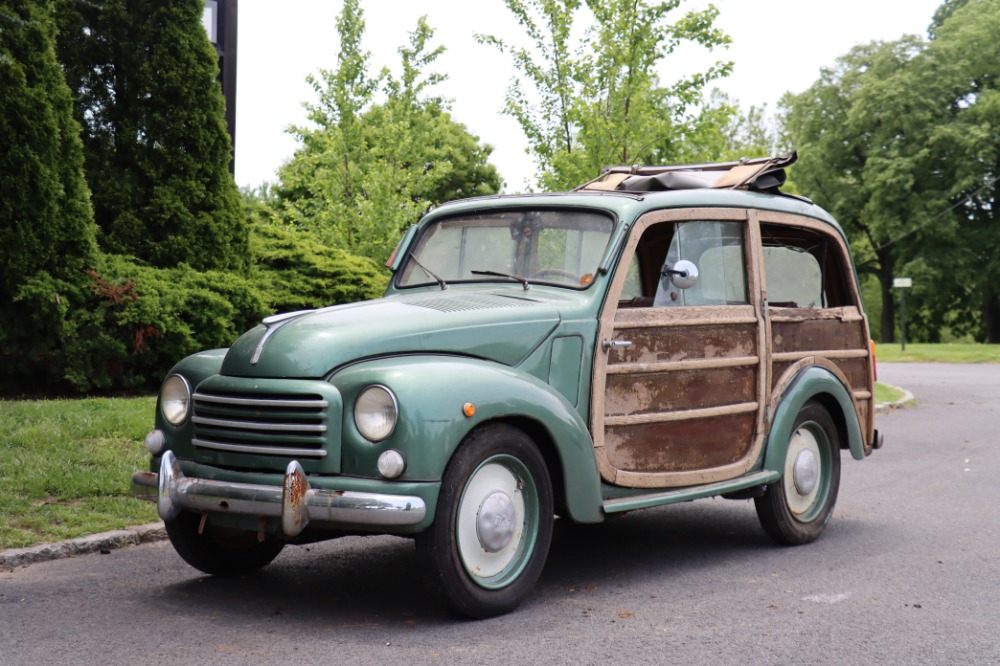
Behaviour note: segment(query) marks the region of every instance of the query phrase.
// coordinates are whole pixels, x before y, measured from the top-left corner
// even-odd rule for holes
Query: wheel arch
[[[836,426],[841,448],[849,449],[853,458],[860,461],[865,457],[862,432],[851,392],[843,375],[834,365],[815,358],[812,363],[790,368],[780,380],[768,411],[770,426],[764,449],[764,469],[781,472],[782,471],[789,438],[797,415],[804,405],[812,399],[824,407]]]
[[[406,452],[409,460],[415,462],[414,455],[435,457],[433,463],[421,469],[424,475],[440,478],[459,446],[474,432],[493,423],[507,423],[524,431],[539,448],[550,474],[557,511],[577,522],[599,522],[603,520],[599,476],[593,454],[593,443],[585,423],[574,407],[549,385],[522,371],[485,360],[450,356],[413,355],[404,357],[384,358],[356,365],[334,376],[331,381],[344,390],[346,414],[350,412],[351,397],[362,385],[381,383],[391,388],[400,402],[401,423],[383,445]],[[464,403],[474,404],[474,416],[462,415]]]
[[[492,423],[504,423],[518,428],[527,434],[539,450],[544,460],[549,473],[553,492],[556,514],[561,515],[571,515],[570,503],[567,498],[566,472],[563,464],[561,455],[552,434],[543,424],[535,419],[524,416],[515,416],[495,419],[478,427],[485,427]]]

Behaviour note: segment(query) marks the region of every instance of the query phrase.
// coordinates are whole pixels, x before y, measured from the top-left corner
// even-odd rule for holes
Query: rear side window
[[[840,250],[839,243],[826,235],[810,229],[763,224],[761,228],[762,252],[769,304],[774,307],[811,308],[841,307],[855,305],[845,278],[851,270]]]

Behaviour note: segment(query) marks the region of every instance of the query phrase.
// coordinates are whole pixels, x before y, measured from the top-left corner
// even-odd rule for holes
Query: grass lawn
[[[54,541],[152,522],[157,519],[154,504],[129,497],[130,478],[133,471],[148,468],[148,454],[141,442],[153,423],[155,397],[35,401],[0,401],[0,517],[0,549],[28,546],[47,541]]]
[[[901,399],[906,395],[904,391],[892,386],[877,382],[875,386],[875,399],[877,403],[895,402]]]
[[[899,343],[891,344],[886,343],[876,345],[876,357],[879,362],[930,362],[953,363],[1000,363],[1000,345],[990,345],[971,343],[941,344],[907,343],[905,353]]]

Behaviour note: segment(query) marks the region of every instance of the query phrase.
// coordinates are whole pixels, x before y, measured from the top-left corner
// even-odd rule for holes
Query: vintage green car
[[[810,202],[778,191],[794,155],[721,164],[611,169],[570,193],[487,197],[441,205],[406,233],[389,263],[393,277],[382,299],[269,317],[226,350],[205,351],[180,361],[165,377],[157,405],[155,428],[146,438],[154,471],[133,474],[133,493],[156,502],[170,539],[181,558],[207,574],[243,574],[268,565],[285,545],[366,532],[413,536],[433,584],[459,613],[483,617],[511,611],[528,595],[545,565],[556,515],[578,523],[600,523],[611,514],[706,497],[753,498],[764,530],[779,543],[801,544],[818,538],[830,518],[839,488],[841,448],[860,461],[882,442],[873,422],[874,356],[853,264],[843,232],[831,216]]]

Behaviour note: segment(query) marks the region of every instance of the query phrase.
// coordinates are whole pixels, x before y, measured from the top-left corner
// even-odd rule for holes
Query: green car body
[[[654,215],[716,218],[716,211],[753,211],[739,242],[749,248],[763,222],[753,222],[760,211],[809,221],[804,226],[824,227],[838,247],[847,247],[842,230],[830,216],[810,202],[777,194],[719,189],[686,189],[662,192],[581,192],[468,200],[438,207],[407,233],[389,264],[395,275],[382,299],[275,317],[240,337],[228,350],[209,350],[180,361],[167,376],[184,379],[165,386],[147,445],[153,453],[151,471],[133,475],[134,494],[157,501],[169,528],[184,514],[198,517],[197,535],[170,532],[175,545],[188,562],[211,573],[229,573],[226,557],[239,558],[242,532],[279,545],[356,533],[389,533],[425,537],[446,598],[461,612],[479,616],[509,611],[527,594],[545,559],[553,512],[580,523],[599,523],[612,513],[714,495],[757,498],[792,475],[787,454],[804,409],[821,405],[833,426],[806,443],[799,462],[822,466],[824,436],[859,460],[881,443],[861,402],[870,401],[872,371],[867,325],[859,299],[839,321],[857,321],[854,347],[833,353],[833,361],[784,351],[773,356],[766,341],[753,355],[735,351],[724,359],[662,360],[634,363],[606,375],[662,384],[664,376],[694,387],[699,366],[718,375],[720,367],[751,366],[750,385],[768,392],[734,407],[702,403],[644,416],[594,414],[608,394],[608,405],[618,399],[613,388],[603,390],[607,358],[626,352],[633,342],[614,343],[608,331],[621,286],[632,235]],[[715,473],[733,461],[695,465],[623,468],[618,477],[599,454],[603,419],[624,429],[653,427],[648,422],[704,424],[746,411],[756,444],[739,445],[738,472]],[[546,252],[560,255],[558,267],[540,267],[537,279],[452,271],[444,282],[436,274],[442,263],[430,230],[452,223],[456,230],[440,248],[465,247],[466,236],[481,232],[502,253],[507,219],[520,256],[503,265],[540,266]],[[439,526],[451,503],[460,515],[470,486],[451,487],[471,447],[495,447],[496,451],[469,465],[502,487],[508,476],[516,480],[514,491],[484,491],[470,518],[486,554],[442,553],[462,527]],[[766,303],[755,290],[755,264],[746,259],[750,295],[737,308],[750,338],[771,330]],[[527,538],[494,529],[484,516],[492,502],[499,507],[498,525],[512,517],[525,524],[541,512],[542,531],[526,525]],[[621,450],[662,457],[643,433]],[[512,554],[489,576],[478,580],[473,568],[490,565],[508,547]],[[836,362],[843,357],[863,365],[861,387]],[[856,277],[848,257],[842,279],[851,294],[857,294]],[[376,441],[361,431],[366,418],[386,429]],[[214,530],[213,550],[205,556],[197,540]],[[536,464],[516,454],[526,446],[538,451]],[[504,448],[505,432],[530,443]],[[301,421],[310,432],[291,435],[284,429]],[[577,235],[563,220],[588,219]],[[565,269],[569,253],[586,274]],[[556,234],[551,247],[541,247],[541,233]],[[265,554],[244,568],[249,571],[270,561]],[[276,425],[254,429],[274,411]],[[345,510],[337,508],[341,497],[355,498]],[[308,408],[285,404],[289,395]],[[436,266],[412,266],[417,257]],[[193,393],[187,403],[174,390]],[[527,480],[526,500],[516,496]],[[368,400],[382,401],[369,414]]]

